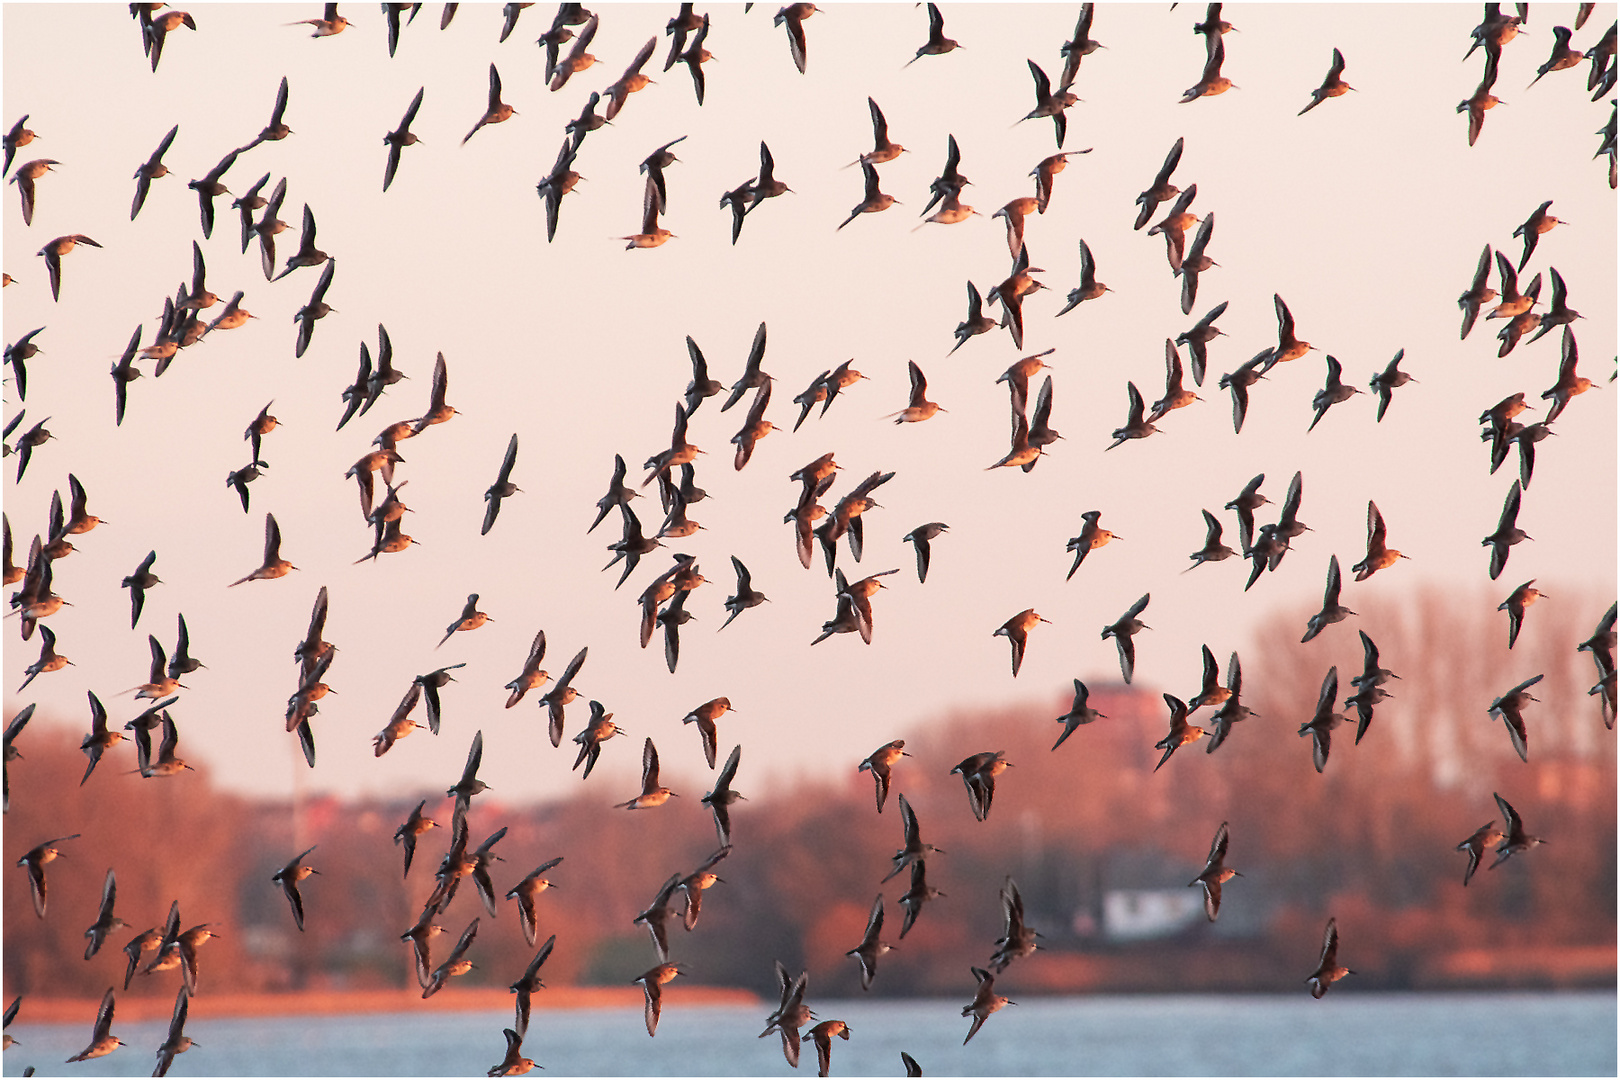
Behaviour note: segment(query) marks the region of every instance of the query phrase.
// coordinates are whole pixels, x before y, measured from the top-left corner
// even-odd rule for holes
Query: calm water
[[[903,1075],[899,1052],[906,1049],[931,1075],[1616,1075],[1616,995],[1612,992],[1513,994],[1332,994],[1318,1002],[1302,993],[1291,996],[1159,996],[1032,999],[992,1016],[971,1044],[961,1045],[970,1021],[959,1016],[966,999],[903,1002],[813,1001],[819,1017],[846,1019],[853,1033],[849,1042],[834,1041],[832,1075]],[[206,1019],[206,998],[194,1005],[186,1032],[202,1044],[177,1059],[170,1076],[231,1075],[481,1075],[505,1055],[501,1029],[512,1023],[512,1013],[392,1014],[348,1018]],[[669,993],[656,1040],[646,1037],[640,1009],[535,1012],[524,1051],[546,1069],[530,1076],[790,1076],[777,1035],[757,1040],[768,1007],[681,1009],[678,987]],[[104,1059],[63,1065],[89,1041],[90,1017],[81,1025],[12,1025],[19,1044],[4,1053],[4,1075],[14,1076],[32,1063],[42,1075],[149,1076],[167,1023],[116,1023],[114,1032],[130,1044]],[[815,1050],[806,1043],[801,1074],[815,1075]]]

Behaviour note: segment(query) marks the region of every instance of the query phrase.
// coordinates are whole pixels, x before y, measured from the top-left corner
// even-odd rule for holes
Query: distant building
[[[1176,935],[1205,919],[1201,890],[1145,889],[1109,889],[1102,896],[1102,929],[1105,940],[1117,943],[1148,940]]]

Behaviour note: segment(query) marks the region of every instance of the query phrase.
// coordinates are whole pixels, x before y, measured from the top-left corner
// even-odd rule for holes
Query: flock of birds
[[[1574,324],[1579,316],[1557,269],[1549,268],[1551,304],[1539,310],[1542,273],[1519,287],[1540,237],[1561,223],[1545,201],[1514,233],[1524,248],[1516,261],[1487,244],[1460,305],[1466,339],[1480,314],[1500,322],[1500,355],[1558,331],[1562,346],[1557,382],[1540,395],[1550,405],[1543,419],[1527,425],[1525,393],[1515,394],[1482,413],[1494,474],[1516,447],[1520,462],[1489,547],[1489,578],[1503,573],[1513,547],[1528,538],[1516,521],[1534,470],[1534,450],[1572,401],[1595,384],[1579,374]],[[636,573],[641,559],[701,528],[689,512],[707,493],[698,486],[689,423],[707,399],[726,393],[722,414],[748,400],[731,464],[741,471],[759,442],[779,428],[767,417],[774,382],[765,369],[768,328],[761,321],[740,377],[729,386],[712,376],[700,345],[686,337],[693,377],[676,406],[668,449],[658,448],[645,462],[639,485],[620,454],[587,532],[616,513],[621,531],[604,572],[622,563],[615,590]],[[992,216],[1005,220],[1008,276],[984,295],[972,281],[952,353],[976,336],[1006,328],[1016,350],[1024,351],[1024,299],[1043,288],[1023,235],[1030,217],[1045,214],[1069,157],[1090,151],[1062,149],[1082,61],[1102,45],[1091,36],[1094,6],[1083,4],[1073,37],[1056,50],[1061,66],[1054,81],[1033,59],[1034,108],[1022,120],[1052,119],[1058,150],[1031,169],[1035,192],[1009,201]],[[187,186],[197,193],[202,240],[211,241],[219,198],[238,213],[241,254],[256,242],[266,282],[320,267],[309,302],[298,311],[295,357],[309,349],[328,302],[337,258],[317,247],[316,214],[302,206],[299,245],[277,257],[289,179],[266,172],[239,197],[225,187],[227,175],[259,147],[291,137],[283,77],[266,126]],[[875,470],[833,501],[839,466],[830,452],[791,476],[801,486],[785,521],[793,526],[795,554],[811,570],[819,546],[836,607],[814,644],[841,634],[873,635],[873,602],[897,568],[849,581],[852,562],[862,559],[864,513],[878,506],[873,496],[895,472]],[[452,950],[436,957],[435,922],[470,877],[487,917],[497,918],[502,895],[490,875],[504,827],[474,846],[467,821],[470,802],[487,786],[478,779],[485,741],[474,736],[452,799],[449,844],[420,917],[400,938],[410,945],[423,999],[470,969],[479,917],[465,927]],[[5,579],[24,642],[40,634],[40,658],[27,666],[23,689],[70,664],[47,621],[68,603],[56,592],[53,566],[100,524],[76,475],[53,497],[48,528],[33,537],[20,567],[13,562],[11,523],[5,520]],[[149,706],[118,730],[95,693],[88,694],[93,726],[82,744],[89,761],[82,784],[129,730],[142,778],[175,777],[191,767],[178,755],[179,733],[169,709],[200,667],[180,614],[172,651],[149,633],[149,679],[131,691]],[[645,990],[645,1026],[655,1036],[667,985],[687,969],[672,960],[668,927],[696,928],[705,891],[732,850],[730,808],[742,796],[734,788],[742,745],[727,755],[703,801],[714,817],[717,848],[696,870],[673,872],[634,921],[650,932],[657,963],[635,979]],[[439,352],[422,415],[390,424],[344,477],[353,480],[372,544],[357,562],[408,551],[400,444],[458,416],[450,402],[449,363]],[[253,316],[243,307],[246,289],[226,299],[209,291],[203,245],[193,239],[191,279],[165,300],[150,345],[138,325],[112,371],[118,424],[148,360],[159,378],[182,351]],[[1214,268],[1214,212],[1191,212],[1198,185],[1176,186],[1185,142],[1178,138],[1139,198],[1134,228],[1164,238],[1182,309],[1190,316],[1202,277]],[[1189,569],[1239,556],[1252,564],[1244,590],[1276,568],[1308,528],[1301,520],[1303,473],[1293,475],[1277,520],[1256,526],[1255,511],[1270,502],[1256,477],[1224,508],[1235,513],[1239,546],[1223,542],[1227,522],[1205,508],[1206,533]],[[1106,450],[1155,435],[1175,411],[1198,401],[1224,300],[1165,346],[1165,393],[1149,405],[1135,382],[1128,382],[1126,418]],[[198,993],[198,949],[218,933],[210,922],[183,929],[177,900],[164,925],[143,931],[126,948],[125,990],[137,975],[178,969],[182,980],[155,1076],[192,1044],[184,1033],[191,998]],[[631,97],[654,81],[643,71],[660,49],[656,33],[605,90],[591,92],[582,112],[567,124],[555,165],[537,186],[549,241],[559,229],[562,201],[582,179],[573,167],[589,136],[619,116]],[[1207,737],[1210,753],[1252,712],[1242,704],[1242,670],[1235,651],[1224,673],[1206,644],[1202,686],[1188,701],[1167,693],[1168,733],[1156,744],[1161,769],[1178,749]],[[1053,378],[1032,382],[1054,349],[1018,359],[996,382],[1007,383],[1010,448],[991,468],[1032,470],[1062,436],[1052,427]],[[1359,742],[1398,676],[1381,665],[1377,646],[1363,630],[1364,668],[1341,704],[1338,667],[1327,670],[1312,718],[1300,727],[1319,773],[1328,763],[1332,734],[1353,707]],[[311,768],[316,756],[313,722],[339,650],[324,638],[328,588],[319,590],[306,635],[293,649],[297,672],[284,716]],[[974,999],[961,1010],[971,1021],[964,1043],[1010,1002],[995,981],[1015,961],[1031,956],[1038,941],[1011,877],[1000,887],[1004,924],[985,966],[973,966]],[[706,583],[696,557],[678,554],[638,596],[639,640],[643,649],[662,630],[665,662],[675,672],[690,593]],[[816,1045],[820,1075],[829,1074],[832,1040],[851,1038],[842,1019],[817,1019],[807,1004],[808,974],[774,966],[782,995],[761,1036],[779,1034],[787,1064],[797,1067],[803,1041]],[[552,747],[559,747],[589,649],[581,647],[555,680],[542,668],[548,640],[537,632],[505,707],[551,683],[540,699]],[[588,52],[603,15],[562,3],[539,42],[552,91],[590,69],[597,59]],[[1251,389],[1279,366],[1317,348],[1298,334],[1287,302],[1273,295],[1277,341],[1220,378],[1231,394],[1234,432],[1243,431]],[[449,664],[415,678],[373,743],[379,758],[422,728],[438,735],[441,691],[465,663]],[[897,795],[903,846],[896,852],[887,880],[908,873],[901,940],[938,893],[926,869],[938,849],[922,841],[916,813],[903,793]],[[1487,3],[1469,54],[1484,49],[1487,71],[1476,93],[1457,108],[1469,114],[1468,144],[1478,139],[1503,51],[1526,24],[1524,4],[1515,16]],[[375,354],[362,342],[354,381],[342,389],[339,429],[370,411],[404,376],[380,324]],[[1583,53],[1570,47],[1595,5],[1581,3],[1573,29],[1554,29],[1555,49],[1536,79],[1588,61],[1593,101],[1615,87],[1615,26]],[[864,195],[837,228],[895,205],[877,170],[906,149],[893,139],[880,104],[868,97],[874,147],[849,165],[859,165]],[[675,238],[660,222],[669,198],[665,175],[684,136],[662,145],[640,164],[646,175],[639,232],[622,237],[631,250],[656,248]],[[669,49],[663,70],[686,65],[700,107],[704,94],[710,16],[685,3],[664,27]],[[1541,843],[1499,793],[1502,828],[1493,820],[1457,846],[1468,855],[1465,886],[1486,850],[1495,850],[1490,868]],[[521,1053],[540,971],[555,945],[555,935],[541,944],[511,989],[517,994],[514,1026],[506,1029],[507,1053],[488,1075],[525,1074],[536,1064]],[[759,171],[719,200],[731,213],[731,243],[738,243],[747,217],[792,188],[777,177],[770,149],[759,143]],[[1195,29],[1206,41],[1206,64],[1183,104],[1234,88],[1222,70],[1233,28],[1212,3]],[[1612,729],[1616,717],[1615,607],[1578,648],[1591,653],[1600,718]],[[944,169],[931,186],[924,224],[957,225],[978,213],[960,201],[968,184],[953,135]],[[971,754],[952,771],[962,776],[974,816],[984,822],[1008,762],[1003,751]],[[169,34],[184,30],[207,34],[185,11],[129,5],[154,74]],[[279,422],[266,405],[244,430],[250,461],[226,477],[246,514],[252,484],[268,466],[262,449]],[[850,362],[820,372],[792,403],[800,406],[793,431],[819,406],[822,415],[863,376]],[[1351,568],[1358,583],[1404,559],[1376,503],[1368,500],[1365,556]],[[548,860],[517,882],[503,897],[515,901],[527,945],[536,947],[540,900],[561,857]],[[1227,865],[1228,824],[1216,831],[1205,867],[1189,885],[1202,887],[1208,919],[1216,920],[1225,884],[1238,872]],[[573,741],[580,746],[574,766],[588,778],[606,743],[623,732],[600,700]],[[425,97],[419,89],[397,128],[384,135],[383,193],[408,166],[405,153],[419,138],[410,130]],[[1101,633],[1115,642],[1124,683],[1132,681],[1147,592]],[[861,941],[847,953],[859,963],[863,990],[892,946],[884,940],[885,898],[879,893]],[[1525,710],[1540,674],[1503,693],[1489,707],[1528,761]],[[149,200],[168,196],[165,159],[179,124],[134,173],[133,221]],[[521,493],[514,480],[520,440],[512,434],[493,483],[486,492],[481,535],[497,526],[503,502]],[[20,858],[40,919],[47,911],[46,868],[79,834],[37,843]],[[1338,555],[1329,555],[1322,608],[1308,620],[1302,643],[1355,613],[1342,604]],[[644,738],[641,792],[617,806],[628,811],[661,807],[675,793],[661,783],[659,750]],[[16,456],[19,484],[49,432],[48,419],[22,430],[22,408],[6,423],[6,454]],[[725,696],[695,707],[681,720],[697,730],[711,771],[723,745],[716,724],[733,706]],[[282,530],[267,512],[262,563],[231,584],[276,580],[297,569],[282,553]],[[1317,967],[1306,980],[1315,998],[1352,971],[1339,964],[1337,922],[1328,919]],[[317,871],[305,850],[274,874],[300,932],[306,915],[300,884]],[[818,9],[800,2],[777,11],[793,63],[802,74],[808,61],[807,21]],[[1315,396],[1310,428],[1360,391],[1327,355],[1327,382]],[[87,931],[86,961],[126,924],[115,916],[116,879],[108,870],[97,920]],[[61,301],[64,258],[80,246],[103,246],[84,234],[65,234],[42,247],[52,300]],[[879,747],[859,765],[875,781],[878,812],[905,752],[903,739]],[[1070,578],[1093,551],[1121,538],[1101,524],[1101,510],[1084,513],[1081,532],[1067,543],[1074,555]],[[730,557],[735,583],[723,628],[766,601],[742,559]],[[888,419],[922,423],[946,410],[928,399],[928,381],[921,367],[909,361],[910,403]],[[1011,643],[1011,671],[1017,677],[1031,635],[1046,620],[1029,607],[994,631]],[[31,228],[49,157],[19,163],[11,177]],[[1097,259],[1080,239],[1080,279],[1058,317],[1112,291],[1097,279]],[[517,115],[490,63],[487,107],[461,143]],[[137,629],[147,593],[160,583],[151,551],[121,583],[131,593],[131,630]],[[27,392],[27,365],[43,327],[20,337],[4,350],[17,403]],[[918,584],[928,582],[932,545],[950,530],[944,521],[920,524],[904,536],[914,546]],[[90,1045],[71,1062],[113,1053],[114,988],[101,1001]],[[1334,48],[1331,66],[1301,115],[1351,91],[1344,56]],[[419,838],[441,824],[426,814],[426,799],[395,834],[408,876]],[[1382,422],[1394,392],[1414,380],[1400,368],[1404,349],[1370,380]],[[1088,702],[1090,690],[1079,678],[1054,751],[1080,727],[1103,718]],[[927,39],[906,64],[958,48],[937,6],[929,3]],[[1542,596],[1531,578],[1502,601],[1516,643],[1528,608]],[[440,645],[491,621],[475,592],[447,627]],[[383,4],[390,56],[421,5]],[[304,21],[317,39],[342,33],[351,25],[335,4]],[[662,525],[648,532],[631,502],[656,482]],[[5,165],[38,137],[24,114],[5,135]],[[15,745],[35,707],[23,708],[5,731],[5,762],[20,756]],[[1608,155],[1610,187],[1615,186],[1615,125],[1611,117],[1598,155]],[[531,5],[507,3],[501,41]],[[440,29],[457,14],[444,5]],[[1210,726],[1190,721],[1203,708]]]

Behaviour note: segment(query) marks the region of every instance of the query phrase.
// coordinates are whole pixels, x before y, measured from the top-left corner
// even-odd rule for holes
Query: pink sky
[[[137,710],[117,693],[145,679],[148,631],[170,648],[180,610],[203,662],[174,711],[186,756],[248,793],[411,791],[454,783],[473,730],[485,731],[484,779],[506,800],[565,791],[572,753],[550,749],[534,705],[501,708],[537,629],[546,629],[552,673],[589,645],[568,737],[599,698],[633,737],[605,750],[601,770],[623,789],[650,734],[674,774],[703,770],[696,737],[678,723],[695,704],[729,695],[720,743],[748,749],[739,788],[851,770],[873,748],[955,708],[1066,695],[1071,678],[1117,678],[1114,646],[1098,633],[1147,591],[1137,682],[1190,694],[1205,641],[1223,658],[1275,611],[1316,609],[1330,553],[1346,568],[1363,556],[1368,498],[1409,560],[1344,593],[1358,612],[1394,605],[1420,583],[1449,590],[1486,620],[1518,582],[1536,576],[1564,615],[1596,618],[1615,591],[1615,198],[1593,153],[1611,106],[1587,101],[1584,65],[1525,88],[1576,5],[1534,5],[1531,25],[1504,50],[1497,107],[1473,149],[1455,107],[1479,82],[1482,53],[1462,64],[1479,6],[1228,6],[1227,94],[1179,105],[1204,63],[1198,6],[1100,8],[1068,121],[1071,164],[1025,238],[1049,290],[1027,298],[1024,352],[996,330],[946,358],[970,278],[987,293],[1009,270],[998,206],[1034,190],[1026,173],[1056,148],[1049,120],[1014,123],[1034,105],[1026,57],[1056,76],[1078,6],[946,6],[946,31],[965,47],[901,68],[927,36],[926,13],[909,5],[835,7],[807,21],[809,71],[798,74],[769,7],[714,6],[707,102],[699,109],[684,69],[659,74],[672,6],[604,8],[593,67],[550,94],[535,41],[554,10],[538,4],[501,46],[497,7],[466,5],[446,32],[426,7],[391,61],[375,6],[332,40],[283,25],[320,7],[198,6],[151,74],[123,7],[11,4],[4,10],[6,126],[25,112],[42,137],[17,158],[56,157],[28,229],[9,189],[4,209],[5,341],[43,324],[25,406],[57,435],[4,495],[20,560],[71,470],[107,521],[56,567],[59,648],[77,663],[7,698],[81,725],[93,689],[120,724]],[[617,516],[585,536],[617,452],[634,466],[666,445],[692,335],[729,386],[761,319],[769,324],[773,433],[738,474],[729,449],[745,410],[707,401],[690,422],[708,500],[691,508],[706,530],[681,543],[711,581],[692,595],[679,672],[636,644],[636,595],[669,560],[657,551],[618,592],[604,573]],[[294,251],[306,201],[339,268],[309,352],[295,361],[293,320],[320,271],[266,283],[223,198],[206,254],[209,286],[260,317],[181,353],[168,374],[132,385],[128,419],[115,428],[108,368],[137,322],[151,341],[163,296],[190,275],[197,177],[266,123],[281,75],[289,77],[291,138],[244,153],[224,180],[238,194],[265,172],[289,178],[280,257]],[[1492,320],[1459,343],[1457,303],[1486,242],[1519,258],[1512,230],[1547,198],[1566,224],[1544,236],[1523,277],[1557,267],[1569,285],[1584,373],[1598,383],[1557,421],[1518,522],[1532,535],[1493,584],[1480,538],[1494,529],[1514,463],[1491,476],[1475,416],[1515,390],[1534,401],[1558,376],[1557,333],[1498,360]],[[787,474],[830,449],[844,469],[826,504],[874,469],[892,470],[851,577],[899,566],[874,602],[876,634],[808,645],[836,607],[826,573],[800,569],[783,516],[798,496]],[[460,416],[401,446],[413,550],[355,567],[371,543],[344,472],[385,424],[421,414],[438,351]],[[1245,593],[1238,559],[1181,574],[1203,539],[1202,508],[1237,526],[1222,507],[1259,471],[1277,503],[1296,469],[1305,472],[1304,535],[1279,570]],[[1133,231],[1134,202],[1178,136],[1187,143],[1175,180],[1219,218],[1194,312],[1185,317],[1159,240]],[[1160,434],[1104,454],[1133,380],[1150,402],[1163,392],[1163,344],[1227,299],[1200,402],[1165,419]],[[554,244],[533,187],[554,162],[565,125],[656,34],[652,85],[584,143]],[[984,469],[1007,452],[1007,397],[994,380],[1013,360],[1051,347],[1059,441],[1033,473]],[[326,637],[340,648],[316,725],[320,767],[308,771],[281,719],[298,674],[291,656],[321,585],[332,594]],[[1313,351],[1259,384],[1241,437],[1216,379],[1276,340],[1271,294],[1284,296]],[[374,761],[370,744],[415,674],[461,661],[438,740],[421,732]],[[1359,387],[1400,348],[1414,377],[1378,425],[1371,394],[1350,400],[1305,434],[1330,352]],[[366,416],[333,433],[361,343],[382,322],[407,376]],[[619,238],[640,228],[642,157],[681,134],[664,223],[677,237],[658,250],[625,252]],[[868,95],[909,152],[878,171],[901,205],[834,230],[863,195],[854,158],[871,147]],[[733,248],[719,195],[753,174],[762,138],[794,192],[760,207]],[[953,133],[980,217],[912,232]],[[249,458],[241,430],[271,398],[278,418],[246,516],[222,478]],[[869,377],[793,435],[793,395],[848,358]],[[275,512],[295,574],[226,590],[260,561],[265,510]],[[482,497],[515,430],[520,488],[482,538]],[[945,414],[901,428],[880,419],[907,404],[907,359],[921,365]],[[382,194],[383,142],[420,86],[425,100],[393,188]],[[737,554],[771,600],[717,636]],[[994,628],[1032,605],[1044,616],[1016,682]],[[1091,508],[1123,539],[1093,553],[1070,582],[1065,544]],[[181,129],[137,221],[127,219],[133,172],[175,122]],[[119,581],[154,547],[161,577],[134,632]],[[1359,664],[1354,618],[1300,648],[1311,664]],[[1082,237],[1112,292],[1054,320],[1078,274]],[[66,232],[101,242],[68,255],[57,305],[34,251]],[[483,109],[491,60],[518,115],[458,145]],[[1297,117],[1338,46],[1356,91]],[[906,530],[947,521],[926,586],[917,584]],[[494,622],[434,649],[471,591]],[[38,653],[11,631],[4,652],[9,692]],[[1573,42],[1590,48],[1616,15],[1602,4]],[[649,531],[659,520],[651,497],[635,506]]]

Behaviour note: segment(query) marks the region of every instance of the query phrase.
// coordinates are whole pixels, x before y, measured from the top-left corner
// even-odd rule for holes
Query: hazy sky
[[[197,30],[171,33],[155,76],[122,5],[9,5],[4,10],[4,125],[26,112],[40,138],[16,158],[55,157],[28,229],[9,186],[4,207],[5,341],[43,325],[29,369],[24,427],[48,416],[52,433],[19,486],[9,457],[4,495],[20,561],[72,471],[106,521],[56,566],[58,648],[77,663],[13,695],[38,646],[6,637],[7,716],[27,703],[82,725],[93,689],[121,724],[139,710],[120,692],[145,680],[148,631],[172,648],[179,610],[203,663],[175,708],[182,754],[247,793],[388,793],[450,785],[478,728],[487,743],[482,776],[504,800],[571,792],[573,748],[551,749],[534,699],[501,708],[537,629],[547,631],[552,674],[588,644],[568,738],[599,698],[631,735],[603,751],[608,786],[633,789],[642,736],[653,735],[679,791],[709,779],[683,713],[720,694],[738,708],[719,723],[722,748],[745,743],[740,790],[763,794],[769,778],[844,774],[874,748],[952,710],[1068,695],[1070,679],[1116,680],[1116,650],[1098,632],[1148,591],[1136,681],[1187,696],[1198,686],[1200,642],[1224,657],[1273,613],[1315,611],[1330,553],[1346,568],[1345,604],[1366,613],[1430,583],[1488,618],[1516,584],[1535,576],[1563,611],[1600,613],[1615,589],[1615,198],[1595,151],[1612,106],[1588,101],[1585,65],[1529,84],[1576,5],[1532,5],[1530,26],[1504,50],[1496,107],[1473,148],[1457,106],[1479,83],[1483,53],[1462,62],[1480,6],[1227,6],[1227,94],[1178,104],[1204,65],[1199,6],[1099,7],[1067,124],[1071,163],[1025,237],[1048,290],[1027,297],[1024,352],[998,329],[946,358],[971,279],[987,293],[1010,268],[998,206],[1034,191],[1027,172],[1057,149],[1050,120],[1017,121],[1034,106],[1027,57],[1056,78],[1079,5],[945,6],[945,31],[964,47],[902,68],[928,36],[926,11],[909,5],[834,7],[807,20],[808,73],[797,72],[771,7],[713,6],[706,104],[699,108],[684,68],[660,74],[672,5],[602,7],[594,66],[551,94],[536,41],[555,9],[537,4],[502,45],[498,6],[465,4],[447,31],[426,6],[390,60],[376,6],[344,7],[359,21],[330,40],[285,24],[320,5],[193,7]],[[692,595],[678,674],[637,643],[636,595],[670,560],[656,551],[620,590],[603,572],[618,515],[586,535],[617,451],[634,467],[667,445],[692,335],[728,386],[765,320],[775,431],[738,474],[728,442],[746,413],[708,400],[692,419],[704,531],[667,549],[694,553],[710,582]],[[1523,277],[1557,267],[1569,285],[1584,373],[1599,383],[1555,424],[1518,522],[1530,535],[1494,584],[1480,539],[1494,529],[1516,462],[1492,476],[1474,418],[1516,390],[1534,402],[1558,377],[1558,333],[1497,359],[1493,320],[1459,343],[1457,304],[1486,242],[1519,259],[1513,229],[1547,198],[1565,224],[1544,236]],[[310,349],[296,360],[294,320],[321,271],[266,283],[224,197],[206,254],[209,287],[260,317],[182,352],[163,378],[136,381],[120,428],[107,370],[138,322],[151,342],[164,296],[190,275],[198,202],[185,185],[264,126],[284,74],[293,136],[243,153],[223,181],[238,195],[264,173],[289,178],[280,259],[294,251],[306,201],[338,271]],[[837,605],[823,567],[800,568],[783,517],[798,497],[788,473],[830,450],[844,469],[825,506],[875,469],[896,471],[867,517],[864,562],[838,556],[851,578],[899,566],[875,602],[874,643],[846,634],[809,647]],[[401,445],[413,549],[355,567],[372,542],[345,471],[384,425],[421,414],[441,350],[457,418]],[[1183,575],[1210,508],[1238,538],[1227,503],[1259,471],[1275,501],[1303,469],[1305,533],[1280,568],[1243,593],[1248,566],[1236,558]],[[1179,136],[1186,148],[1174,180],[1218,218],[1193,314],[1184,317],[1160,240],[1132,230],[1134,202]],[[1133,380],[1150,403],[1163,393],[1164,343],[1227,300],[1201,401],[1164,419],[1159,435],[1105,453]],[[650,35],[659,37],[649,86],[583,145],[553,244],[535,190],[590,92],[606,89]],[[1008,396],[994,380],[1013,360],[1051,347],[1059,441],[1032,473],[984,468],[1007,453]],[[320,766],[309,771],[281,719],[299,675],[291,656],[321,585],[332,594],[326,637],[340,648],[315,725]],[[1217,378],[1277,340],[1271,294],[1281,293],[1314,350],[1257,385],[1241,437]],[[420,732],[373,761],[370,742],[416,674],[461,661],[438,740]],[[1357,395],[1305,434],[1330,352],[1359,387],[1403,347],[1410,383],[1377,425],[1372,395]],[[409,379],[339,433],[340,395],[381,322]],[[900,205],[834,230],[864,194],[854,158],[871,148],[870,95],[909,152],[878,170]],[[643,157],[678,136],[661,249],[625,252],[621,237],[640,230]],[[794,192],[760,206],[733,247],[720,195],[755,174],[762,138]],[[978,218],[914,230],[954,133]],[[278,418],[246,516],[223,477],[249,460],[242,429],[272,398]],[[849,358],[868,376],[793,435],[794,394]],[[1409,561],[1354,585],[1371,497]],[[264,511],[275,512],[295,574],[226,589],[261,561]],[[418,135],[386,195],[382,139],[425,85]],[[918,362],[945,414],[900,428],[881,418],[907,404],[907,360]],[[736,554],[771,599],[718,636]],[[1093,553],[1070,582],[1065,544],[1092,508],[1123,538]],[[1044,615],[1016,681],[995,628],[1027,606]],[[1310,665],[1360,664],[1354,618],[1299,649]],[[131,174],[176,122],[180,129],[138,220],[130,222]],[[481,538],[482,498],[517,432],[516,494]],[[38,248],[67,232],[98,240],[65,258],[61,303],[52,304]],[[135,632],[120,581],[153,548],[160,577]],[[1055,320],[1078,276],[1081,238],[1113,291]],[[950,524],[922,586],[902,534],[934,519]],[[484,109],[491,60],[518,115],[458,145]],[[1354,91],[1297,117],[1339,47]],[[494,622],[434,649],[471,591]],[[1616,17],[1602,4],[1573,42],[1589,49]],[[660,519],[651,487],[635,507],[650,533]]]

